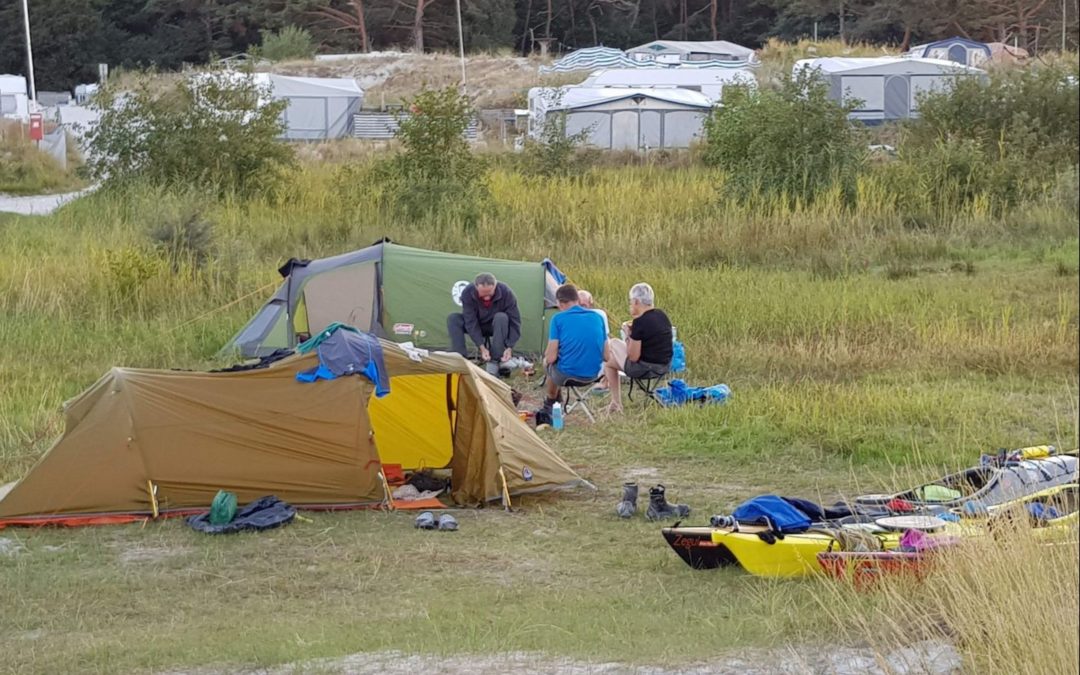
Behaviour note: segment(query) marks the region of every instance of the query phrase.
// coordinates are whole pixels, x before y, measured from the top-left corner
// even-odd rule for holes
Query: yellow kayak
[[[1046,489],[1024,497],[980,510],[966,507],[953,509],[954,514],[961,516],[961,534],[968,536],[978,536],[994,532],[995,524],[1004,520],[1030,522],[1032,535],[1039,539],[1057,539],[1075,535],[1080,524],[1080,484],[1070,483]],[[1037,505],[1051,516],[1040,518],[1032,518],[1031,513]]]
[[[852,537],[871,537],[877,541],[875,547],[879,550],[892,550],[899,546],[901,532],[874,531],[856,527],[843,527],[832,529],[815,529],[802,533],[785,535],[781,538],[771,536],[761,537],[758,532],[766,532],[765,528],[744,526],[737,531],[727,528],[714,528],[711,532],[712,542],[719,547],[724,547],[744,570],[757,576],[778,577],[795,577],[818,573],[822,571],[817,559],[817,553],[843,550],[852,544],[844,541]]]
[[[719,530],[713,530],[712,541],[719,546],[727,548],[744,570],[757,576],[782,577],[793,577],[806,575],[820,570],[816,554],[834,549],[837,545],[836,538],[824,533],[807,533],[787,535],[771,544],[761,539],[757,534]]]

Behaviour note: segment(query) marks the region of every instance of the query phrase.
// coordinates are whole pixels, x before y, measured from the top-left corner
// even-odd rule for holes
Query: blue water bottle
[[[564,425],[562,406],[559,402],[555,402],[552,407],[552,427],[556,430],[562,430]]]

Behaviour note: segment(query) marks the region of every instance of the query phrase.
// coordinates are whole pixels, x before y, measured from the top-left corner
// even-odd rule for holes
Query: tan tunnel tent
[[[381,504],[387,496],[379,475],[382,464],[398,464],[407,469],[450,468],[454,502],[472,506],[501,497],[505,485],[511,495],[589,485],[519,419],[507,386],[456,354],[406,352],[392,342],[381,341],[391,393],[376,399],[372,381],[358,375],[311,383],[298,382],[296,375],[319,364],[316,353],[290,356],[267,367],[239,372],[193,372],[114,368],[79,396],[65,404],[65,432],[29,473],[0,496],[0,526],[13,524],[117,522],[154,513],[207,508],[218,490],[231,491],[244,503],[272,494],[296,506],[318,508],[356,507]]]

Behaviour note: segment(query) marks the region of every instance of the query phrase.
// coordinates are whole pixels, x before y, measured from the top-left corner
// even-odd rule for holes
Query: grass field
[[[924,626],[905,635],[877,629],[873,617],[898,610],[892,596],[836,594],[816,582],[765,582],[735,571],[691,572],[669,551],[652,523],[618,521],[612,510],[623,480],[663,484],[702,521],[764,491],[823,500],[905,484],[976,460],[980,451],[1045,443],[1076,447],[1080,238],[1071,176],[1039,198],[998,214],[978,205],[942,209],[914,226],[871,175],[860,184],[860,205],[850,210],[827,198],[810,207],[746,207],[723,199],[723,177],[695,166],[597,168],[580,177],[537,179],[498,166],[491,177],[492,206],[471,230],[452,222],[405,223],[371,205],[369,186],[344,184],[334,164],[307,164],[283,193],[240,204],[146,190],[91,195],[46,218],[0,218],[0,484],[23,475],[60,431],[57,407],[111,366],[198,367],[212,363],[214,354],[268,294],[278,264],[290,256],[314,257],[363,246],[384,235],[409,245],[524,259],[551,257],[618,319],[630,283],[649,280],[687,345],[692,384],[729,383],[735,395],[723,408],[637,412],[591,426],[576,419],[548,440],[600,491],[527,499],[513,515],[494,509],[460,512],[457,534],[416,532],[407,513],[321,514],[269,534],[209,540],[174,522],[68,531],[4,530],[10,554],[0,556],[0,669],[15,672],[116,672],[255,667],[363,652],[456,655],[530,654],[537,664],[556,657],[672,668],[704,663],[714,671],[743,652],[764,663],[837,645],[898,645],[928,637]],[[153,247],[148,231],[195,208],[213,229],[208,266],[173,270]],[[1024,666],[997,661],[998,672],[1057,672],[1075,650],[1075,631],[1067,623],[1046,629],[1061,648]],[[988,657],[966,624],[946,615],[941,633],[957,643],[969,672],[987,672]],[[1049,575],[1075,573],[1075,555],[1030,560]],[[1063,585],[1060,611],[1077,613],[1075,586]],[[973,602],[956,615],[1016,611]]]

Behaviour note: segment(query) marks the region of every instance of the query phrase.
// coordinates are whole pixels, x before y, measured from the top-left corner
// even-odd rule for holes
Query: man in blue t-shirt
[[[606,338],[606,327],[602,318],[598,313],[580,306],[578,291],[571,283],[559,287],[556,293],[556,301],[560,311],[551,318],[549,336],[544,358],[547,376],[545,391],[544,409],[550,412],[552,405],[560,398],[560,388],[569,380],[591,383],[598,378],[608,357],[608,350]]]

